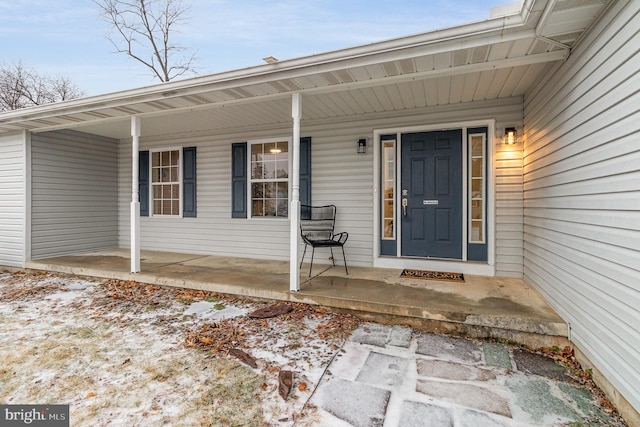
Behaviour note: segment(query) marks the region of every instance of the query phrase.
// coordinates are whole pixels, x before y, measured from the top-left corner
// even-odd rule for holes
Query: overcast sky
[[[514,0],[225,0],[184,0],[184,4],[191,4],[189,24],[180,28],[178,43],[193,49],[198,59],[196,64],[200,75],[213,73],[262,64],[262,58],[271,54],[281,60],[320,53],[486,19],[492,7],[509,3]],[[142,65],[123,54],[117,54],[105,36],[111,27],[101,19],[99,7],[90,0],[0,0],[0,62],[9,63],[20,61],[42,74],[68,77],[88,95],[96,95],[158,83]]]

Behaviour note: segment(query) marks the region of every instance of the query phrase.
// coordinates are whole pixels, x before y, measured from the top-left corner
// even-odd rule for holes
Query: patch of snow
[[[238,317],[244,315],[249,311],[245,308],[242,308],[227,304],[224,304],[222,309],[216,307],[220,304],[206,301],[197,301],[189,305],[183,313],[184,315],[188,316],[193,315],[206,320],[221,320]]]

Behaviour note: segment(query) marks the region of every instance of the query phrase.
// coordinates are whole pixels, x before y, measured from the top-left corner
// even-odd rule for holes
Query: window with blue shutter
[[[248,218],[247,196],[249,186],[248,157],[248,142],[232,143],[232,218]],[[311,204],[311,137],[304,137],[300,139],[300,200],[302,204]]]
[[[168,216],[180,216],[181,212],[183,217],[196,217],[197,206],[196,197],[197,190],[196,185],[197,176],[196,169],[196,147],[186,147],[181,150],[175,149],[164,151],[139,151],[139,171],[138,169],[140,212],[141,216],[159,215]],[[180,175],[182,176],[182,194],[180,194],[180,184],[178,180]],[[182,158],[181,162],[178,160],[181,152]],[[178,203],[182,198],[182,206]],[[150,160],[153,154],[153,162]],[[149,198],[153,191],[153,197]],[[182,174],[179,170],[181,166]]]

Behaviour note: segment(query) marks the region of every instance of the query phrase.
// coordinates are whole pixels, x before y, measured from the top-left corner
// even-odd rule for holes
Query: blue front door
[[[400,196],[401,234],[401,256],[462,259],[462,253],[462,129],[454,130],[413,133],[403,134],[401,148],[401,191]]]

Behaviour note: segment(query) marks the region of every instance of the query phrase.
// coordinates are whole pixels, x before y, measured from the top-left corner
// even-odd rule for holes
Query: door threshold
[[[429,258],[403,257],[380,257],[374,259],[374,267],[379,268],[402,269],[406,268],[460,273],[473,275],[488,276],[492,277],[495,276],[495,266],[489,264],[485,262]]]

